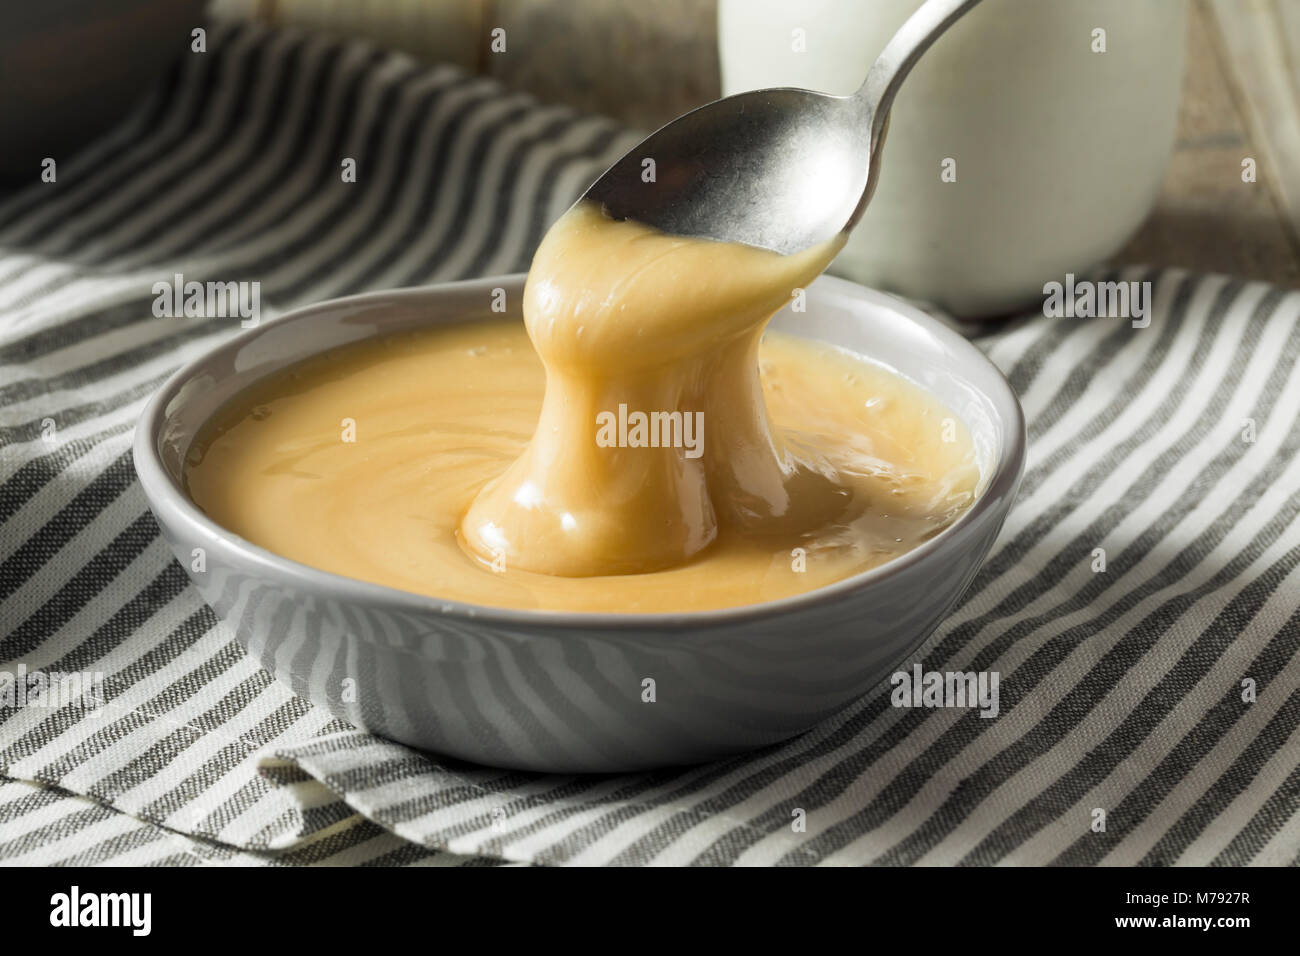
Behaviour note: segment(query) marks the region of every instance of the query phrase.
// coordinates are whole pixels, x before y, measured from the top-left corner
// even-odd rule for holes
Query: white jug
[[[940,39],[907,79],[893,109],[879,190],[832,271],[858,281],[934,303],[959,316],[982,317],[1006,313],[1041,301],[1045,284],[1099,265],[1123,246],[1146,217],[1160,189],[1174,139],[1184,63],[1185,0],[986,0]],[[719,0],[719,30],[723,93],[791,85],[845,95],[857,88],[877,54],[921,0]]]

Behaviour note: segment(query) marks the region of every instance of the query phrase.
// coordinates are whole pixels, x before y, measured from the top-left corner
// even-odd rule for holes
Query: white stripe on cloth
[[[44,865],[147,866],[169,865],[268,866],[464,865],[476,859],[422,849],[356,816],[345,825],[312,837],[287,852],[251,852],[236,849],[143,821],[86,798],[61,789],[0,777],[0,819],[7,822],[0,830],[0,866]],[[21,821],[23,833],[35,839],[31,846],[7,847],[5,830]]]

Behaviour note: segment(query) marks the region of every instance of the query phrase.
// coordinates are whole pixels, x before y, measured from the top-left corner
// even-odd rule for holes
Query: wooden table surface
[[[1117,262],[1178,266],[1263,279],[1291,287],[1300,287],[1300,0],[1192,0],[1188,64],[1178,140],[1158,206],[1139,233],[1117,258]],[[1242,161],[1248,157],[1257,161],[1258,181],[1252,184],[1242,182]]]

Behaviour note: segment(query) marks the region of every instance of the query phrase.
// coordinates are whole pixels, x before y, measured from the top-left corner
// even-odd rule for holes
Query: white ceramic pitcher
[[[878,193],[832,271],[861,282],[934,303],[960,316],[979,317],[1011,312],[1041,301],[1044,284],[1093,267],[1117,252],[1141,224],[1158,194],[1174,139],[1184,69],[1185,0],[985,0],[931,49],[905,84],[894,107]],[[877,54],[921,0],[719,0],[720,53],[724,94],[771,86],[794,86],[844,94],[857,88]]]

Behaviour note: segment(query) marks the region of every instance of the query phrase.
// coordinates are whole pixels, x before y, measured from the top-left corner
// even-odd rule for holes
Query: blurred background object
[[[1300,286],[1300,0],[1188,0],[1187,56],[1173,152],[1152,215],[1111,261],[1222,272]],[[439,11],[441,16],[477,18],[479,35],[472,58],[478,69],[548,101],[566,102],[648,130],[722,94],[718,49],[719,0],[655,0],[652,4],[611,0],[307,0],[216,0],[216,4],[277,22],[309,23],[381,39],[410,7]],[[507,52],[490,54],[490,32],[496,25],[507,29]],[[1241,181],[1241,162],[1248,157],[1258,161],[1258,184],[1248,185]],[[402,48],[416,50],[427,41],[409,29],[400,38]],[[1052,6],[1092,5],[1092,0],[1053,0]],[[437,56],[467,62],[463,54],[447,50]],[[868,0],[852,0],[861,7],[876,6]],[[734,0],[741,9],[753,0]]]
[[[153,85],[181,51],[187,50],[192,29],[202,25],[203,0],[44,0],[34,3],[6,0],[0,4],[0,144],[0,183],[30,183],[38,174],[44,157],[61,158],[116,123],[142,93]]]
[[[485,0],[211,0],[210,9],[212,16],[255,19],[270,25],[284,24],[306,29],[324,30],[342,36],[363,38],[378,46],[404,51],[431,62],[448,62],[470,71],[480,71],[483,64],[479,41],[484,24]]]
[[[1222,272],[1300,286],[1300,0],[1188,0],[1187,56],[1174,147],[1152,215],[1111,261]],[[549,102],[562,102],[648,130],[721,94],[718,19],[766,6],[767,0],[735,0],[731,14],[713,0],[211,0],[211,13],[335,32],[487,74]],[[204,0],[48,0],[40,4],[0,4],[0,136],[5,143],[0,172],[10,186],[32,181],[44,156],[68,154],[113,123],[189,42],[189,30],[200,21]],[[1057,7],[1095,7],[1094,0],[987,0]],[[917,0],[850,0],[856,7],[882,9]],[[1258,183],[1242,183],[1242,161],[1257,160]],[[492,51],[492,30],[505,30],[505,51]],[[810,11],[827,0],[804,0]]]
[[[253,17],[268,23],[288,23],[357,36],[434,61],[448,61],[490,76],[545,101],[566,103],[584,111],[603,114],[644,129],[652,129],[690,109],[719,97],[716,0],[337,0],[213,0],[213,14]],[[504,30],[504,50],[493,47],[493,30]]]
[[[1116,256],[1117,261],[1177,266],[1268,280],[1285,286],[1300,287],[1300,0],[1194,0],[1191,7],[1188,62],[1177,144],[1156,210],[1133,241]],[[1242,184],[1242,163],[1247,157],[1258,161],[1258,184]]]
[[[1016,312],[1042,299],[1044,283],[1089,271],[1115,253],[1144,221],[1160,189],[1174,141],[1184,64],[1185,0],[1097,0],[1043,3],[1036,0],[986,0],[970,12],[923,58],[900,92],[892,114],[878,191],[832,270],[859,282],[935,304],[956,317],[988,317]],[[719,20],[723,94],[768,87],[810,87],[846,95],[859,87],[871,64],[922,0],[721,0]]]

